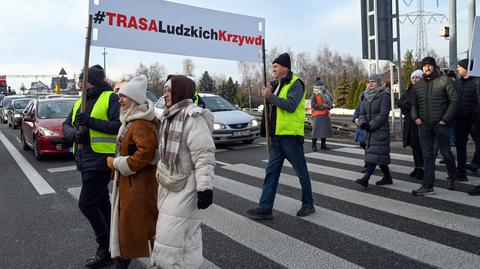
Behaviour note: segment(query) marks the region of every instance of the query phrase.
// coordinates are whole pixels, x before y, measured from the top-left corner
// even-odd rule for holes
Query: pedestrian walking
[[[168,75],[164,89],[164,93],[166,108],[163,112],[159,133],[159,142],[160,159],[157,166],[156,176],[159,184],[158,189],[158,217],[156,225],[156,233],[151,261],[154,266],[164,269],[177,268],[199,268],[203,261],[202,249],[201,216],[199,209],[205,209],[213,203],[213,182],[215,162],[215,147],[212,136],[214,120],[213,114],[209,110],[199,107],[193,103],[195,88],[195,82],[183,75]]]
[[[423,74],[423,78],[413,86],[414,100],[412,103],[411,115],[415,122],[419,128],[420,141],[423,152],[425,173],[422,186],[419,189],[411,191],[413,195],[431,195],[435,194],[433,186],[435,179],[435,171],[434,144],[437,143],[444,158],[448,173],[449,179],[449,189],[455,189],[455,162],[454,157],[450,149],[450,136],[451,130],[450,123],[453,119],[457,104],[457,96],[451,80],[446,75],[439,75],[438,69],[434,58],[427,56],[421,62]]]
[[[410,80],[411,82],[404,95],[402,95],[397,104],[397,105],[401,110],[402,115],[404,115],[403,133],[403,147],[405,148],[409,145],[412,149],[413,157],[415,166],[413,171],[409,175],[411,177],[415,177],[421,181],[424,177],[424,172],[423,153],[421,148],[418,127],[415,123],[411,116],[411,112],[412,102],[414,101],[413,90],[413,86],[419,81],[420,81],[423,75],[423,70],[416,70],[411,73]]]
[[[388,185],[393,183],[391,175],[388,166],[390,163],[390,128],[388,118],[391,107],[390,94],[381,85],[381,76],[377,74],[372,74],[367,81],[367,86],[359,106],[359,124],[361,129],[365,130],[367,135],[366,142],[365,155],[366,171],[363,177],[356,180],[356,183],[367,188],[369,180],[377,165],[381,168],[383,174],[383,178],[375,183],[377,185]]]
[[[115,155],[116,138],[121,123],[119,119],[120,107],[118,96],[112,92],[112,87],[105,80],[105,74],[103,68],[99,65],[94,65],[88,69],[88,78],[86,94],[85,112],[80,112],[82,97],[76,101],[70,114],[63,124],[62,129],[66,140],[74,142],[74,153],[77,169],[81,172],[82,186],[78,202],[80,210],[90,223],[94,231],[98,246],[95,255],[87,260],[85,266],[92,268],[96,268],[104,266],[111,261],[109,250],[109,237],[111,214],[111,207],[108,186],[110,180],[111,172],[106,162],[107,157]],[[86,132],[81,132],[81,126],[85,128]],[[80,74],[80,82],[84,75]]]
[[[262,95],[268,100],[269,106],[269,113],[267,120],[263,114],[262,121],[261,135],[265,138],[265,121],[268,120],[269,124],[269,136],[270,141],[269,152],[269,158],[266,170],[266,174],[258,207],[247,211],[248,216],[253,219],[273,219],[272,210],[279,180],[285,158],[291,163],[295,172],[299,179],[302,190],[302,205],[296,216],[303,217],[309,215],[315,212],[311,187],[310,177],[308,171],[304,154],[304,140],[305,100],[306,93],[303,81],[297,76],[292,73],[290,57],[286,52],[278,56],[273,62],[273,72],[276,80],[270,83],[270,87],[263,87],[261,91]]]
[[[323,81],[317,76],[315,83],[313,93],[311,100],[311,104],[312,112],[311,110],[312,120],[312,150],[316,152],[317,150],[317,140],[320,139],[321,141],[321,150],[330,150],[326,145],[326,139],[332,136],[332,129],[330,115],[330,110],[333,109],[333,97],[325,87]]]
[[[457,62],[457,71],[460,77],[454,83],[454,87],[456,91],[457,99],[457,105],[454,117],[454,132],[456,140],[456,156],[457,160],[456,175],[456,179],[459,181],[468,181],[466,172],[467,154],[467,146],[468,136],[474,137],[471,127],[475,108],[477,104],[477,98],[476,93],[478,82],[478,78],[469,76],[467,75],[468,59],[463,59]]]
[[[120,88],[118,92],[120,100],[121,109],[120,116],[121,125],[118,133],[115,157],[107,157],[108,166],[114,171],[114,179],[112,189],[112,200],[113,204],[111,214],[110,247],[111,257],[115,259],[115,269],[127,269],[131,259],[149,256],[155,234],[155,226],[158,214],[157,205],[157,190],[158,186],[155,175],[157,162],[157,149],[158,143],[155,113],[153,104],[146,98],[146,94],[148,82],[146,76],[142,75],[134,78]]]

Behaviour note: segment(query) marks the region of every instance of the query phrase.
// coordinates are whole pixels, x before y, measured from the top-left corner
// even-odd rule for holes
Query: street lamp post
[[[102,55],[103,55],[104,64],[103,66],[105,74],[105,76],[107,72],[106,71],[106,54],[107,56],[106,48],[104,48],[103,51]]]

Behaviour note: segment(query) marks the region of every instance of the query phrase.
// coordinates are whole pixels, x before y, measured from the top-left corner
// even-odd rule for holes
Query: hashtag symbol
[[[105,11],[99,11],[95,14],[94,19],[94,23],[99,24],[100,24],[104,21],[105,17],[106,16]]]

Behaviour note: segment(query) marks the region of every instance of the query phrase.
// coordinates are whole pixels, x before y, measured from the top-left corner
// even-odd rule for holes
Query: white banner
[[[472,37],[472,41],[470,45],[469,54],[469,60],[470,58],[468,69],[468,76],[480,77],[480,16],[476,16],[475,20],[474,29]]]
[[[261,62],[262,58],[261,49],[265,31],[265,19],[261,18],[241,15],[201,8],[159,0],[89,0],[89,12],[93,17],[93,35],[91,44],[95,46],[174,54],[224,59],[252,62]]]

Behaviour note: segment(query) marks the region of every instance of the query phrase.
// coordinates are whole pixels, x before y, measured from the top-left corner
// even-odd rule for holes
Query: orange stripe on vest
[[[312,117],[313,117],[321,115],[325,115],[329,116],[330,114],[330,110],[327,108],[320,110],[313,108],[312,109],[312,113],[311,111]],[[316,103],[322,105],[320,104],[324,104],[324,102],[320,95],[316,95]]]

